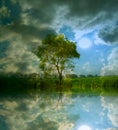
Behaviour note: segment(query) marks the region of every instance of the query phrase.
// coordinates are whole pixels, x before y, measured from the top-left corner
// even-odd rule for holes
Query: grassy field
[[[101,77],[97,76],[99,77],[89,77],[69,78],[65,78],[63,81],[62,88],[62,92],[67,93],[75,93],[83,95],[109,95],[113,96],[117,95],[118,97],[118,76],[109,76]],[[44,93],[42,92],[52,93],[59,92],[58,89],[58,79],[52,78],[45,79],[35,78],[27,78],[25,77],[19,78],[15,76],[10,76],[12,77],[0,77],[0,84],[1,82],[0,90],[0,94],[20,94],[25,93],[23,94],[36,93]]]
[[[93,94],[108,95],[118,95],[118,76],[107,76],[103,77],[90,77],[80,78],[72,79],[72,85],[73,83],[72,92],[76,93],[85,94]]]

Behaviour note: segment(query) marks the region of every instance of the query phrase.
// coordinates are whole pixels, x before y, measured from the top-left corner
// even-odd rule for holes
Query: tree
[[[85,78],[83,77],[87,77],[85,75],[81,74],[80,77]]]
[[[38,46],[34,52],[39,58],[40,59],[39,63],[39,67],[40,67],[44,74],[45,75],[54,74],[56,73],[58,77],[59,81],[59,89],[61,92],[62,87],[63,73],[63,72],[68,66],[69,68],[72,67],[70,64],[72,60],[70,59],[75,58],[79,58],[80,56],[76,49],[76,44],[74,42],[70,41],[67,39],[61,34],[58,35],[54,34],[50,34],[45,37],[43,41],[42,39],[42,44],[39,46]]]
[[[95,77],[91,74],[88,74],[87,77]]]

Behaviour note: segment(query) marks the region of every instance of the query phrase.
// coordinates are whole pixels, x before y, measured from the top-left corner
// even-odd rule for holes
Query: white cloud
[[[100,37],[99,39],[98,32],[95,32],[94,36],[93,37],[93,41],[95,45],[104,44],[102,45],[107,45]]]
[[[110,54],[107,59],[108,60],[108,64],[103,66],[103,68],[101,70],[101,75],[117,75],[118,73],[118,47],[117,47],[115,48],[114,48]]]
[[[67,6],[57,6],[54,8],[57,8],[55,16],[53,20],[53,21],[50,26],[52,27],[50,28],[54,28],[52,29],[56,30],[57,34],[58,33],[60,29],[61,29],[63,25],[68,25],[69,21],[64,17],[67,15],[68,11],[69,11]]]
[[[90,64],[91,63],[87,62],[83,65],[83,69],[85,69],[89,70],[90,66]]]
[[[91,63],[89,62],[85,62],[82,66],[82,68],[80,68],[79,73],[82,74],[92,74],[92,72],[93,72],[95,68],[91,66]]]
[[[23,39],[22,39],[21,35],[16,34],[12,32],[9,34],[11,35],[7,35],[7,33],[5,38],[5,36],[0,39],[1,42],[6,41],[10,42],[9,43],[6,50],[3,49],[3,53],[2,51],[1,54],[4,53],[5,55],[4,57],[0,58],[0,62],[1,62],[0,64],[4,66],[1,69],[0,67],[0,72],[8,73],[11,72],[17,72],[30,73],[34,73],[38,71],[38,61],[39,61],[37,57],[32,53],[30,48],[31,48],[34,49],[32,48],[38,45],[34,43],[30,44],[30,43],[32,42],[28,39],[26,43]],[[0,46],[4,48],[5,44],[4,43],[0,43],[1,44],[4,46]],[[25,42],[25,44],[23,43]],[[30,45],[30,47],[28,46]]]

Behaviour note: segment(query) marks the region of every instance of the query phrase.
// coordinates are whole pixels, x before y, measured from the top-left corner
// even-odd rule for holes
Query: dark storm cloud
[[[56,12],[58,9],[58,7],[65,6],[66,6],[69,8],[69,12],[67,13],[65,17],[70,18],[76,16],[74,17],[83,18],[87,20],[96,17],[97,17],[95,20],[93,24],[101,23],[99,22],[107,19],[110,20],[110,19],[115,17],[115,14],[118,14],[117,12],[118,8],[117,0],[78,0],[49,0],[51,1],[43,0],[39,0],[41,1],[35,0],[26,0],[20,1],[14,4],[8,0],[8,2],[6,2],[6,0],[2,0],[1,4],[4,1],[5,5],[10,13],[10,17],[16,19],[14,20],[12,19],[10,19],[14,21],[18,19],[22,20],[23,22],[23,18],[21,18],[21,15],[25,15],[27,20],[28,17],[29,19],[29,21],[35,21],[37,20],[39,24],[42,24],[47,23],[49,26],[54,19],[56,14]],[[61,13],[60,15],[62,15]],[[98,14],[102,14],[100,15]],[[98,16],[99,15],[99,17],[96,16]]]
[[[118,7],[117,0],[74,0],[64,0],[66,1],[60,0],[49,0],[51,1],[43,0],[38,1],[36,0],[25,0],[17,2],[14,4],[8,0],[8,2],[6,2],[6,0],[2,0],[1,4],[4,1],[5,5],[10,13],[10,18],[15,18],[10,20],[12,20],[13,24],[19,20],[20,24],[21,25],[18,25],[14,26],[14,28],[24,34],[25,32],[29,31],[29,35],[37,35],[39,32],[38,28],[35,26],[43,26],[45,23],[48,26],[50,26],[52,21],[54,20],[56,15],[56,11],[58,11],[58,8],[62,6],[67,6],[69,10],[69,11],[65,16],[67,19],[75,16],[76,17],[81,19],[81,18],[85,19],[84,22],[80,20],[80,26],[81,24],[85,24],[89,21],[87,20],[91,21],[84,27],[92,26],[93,24],[93,26],[106,20],[116,19],[115,18],[117,13]],[[44,29],[39,28],[43,35],[47,34],[49,31],[50,30],[47,26],[47,33],[46,32],[46,28]],[[26,18],[27,21],[28,19],[28,23],[26,25],[22,25]],[[6,17],[7,18],[8,18],[7,14]],[[63,15],[61,14],[60,14],[58,15]],[[25,15],[24,16],[24,17],[21,16]],[[2,16],[1,19],[2,21]]]
[[[101,30],[100,29],[99,37],[103,39],[106,43],[117,44],[118,44],[118,26],[113,27],[109,26],[106,27]]]
[[[81,16],[86,15],[95,15],[101,11],[105,11],[109,13],[109,14],[113,12],[117,11],[118,6],[117,1],[118,0],[108,0],[110,1],[106,0],[49,0],[51,1],[43,0],[38,1],[36,0],[31,1],[33,0],[28,1],[30,0],[25,0],[23,1],[30,5],[31,5],[35,8],[36,6],[36,8],[40,8],[46,12],[49,13],[51,9],[52,11],[52,7],[54,8],[55,5],[59,6],[66,5],[69,7],[70,11],[71,14],[73,15],[77,15]],[[47,12],[48,10],[49,11],[49,12]]]
[[[42,38],[44,38],[46,34],[53,33],[55,32],[50,28],[49,26],[42,27],[41,21],[39,26],[37,27],[36,28],[37,25],[34,26],[33,24],[25,24],[23,23],[23,19],[21,16],[24,14],[22,13],[26,14],[27,13],[22,11],[24,11],[20,3],[15,2],[15,0],[9,1],[11,0],[3,0],[1,1],[0,2],[0,25],[3,25],[1,26],[0,27],[0,71],[5,73],[6,72],[28,72],[30,73],[34,71],[35,72],[36,72],[38,64],[37,58],[33,55],[32,54],[32,49],[35,48]],[[33,21],[33,17],[30,19],[28,20]],[[34,15],[33,13],[32,16]]]
[[[26,14],[29,18],[33,19],[37,19],[39,22],[40,23],[44,24],[45,23],[51,23],[53,19],[55,12],[52,8],[50,9],[45,8],[47,9],[43,8],[45,9],[40,8],[32,7],[30,9],[26,9],[24,12],[24,14]]]
[[[76,24],[79,28],[80,29],[84,29],[93,27],[97,25],[106,24],[108,23],[108,21],[116,22],[118,18],[118,1],[116,0],[49,0],[51,1],[43,0],[38,1],[36,0],[23,0],[25,1],[20,1],[20,3],[22,6],[23,13],[22,14],[26,15],[26,20],[27,18],[30,25],[31,23],[34,27],[35,25],[34,23],[38,24],[35,26],[43,26],[43,24],[47,24],[47,26],[50,26],[54,21],[57,16],[56,17],[59,8],[62,8],[63,6],[68,7],[62,12],[57,15],[61,16],[56,20],[59,22],[59,25],[63,24],[66,24],[66,22],[71,20],[74,25]],[[66,12],[67,12],[64,16],[64,18],[62,21],[61,18],[59,18]],[[74,18],[79,19],[75,22],[77,23],[73,23],[73,19]],[[59,28],[60,26],[58,27],[53,27],[55,28]],[[57,26],[59,26],[58,25],[54,25]],[[65,21],[66,19],[67,21]],[[67,10],[68,8],[68,11]]]
[[[21,8],[20,4],[18,2],[14,2],[14,3],[9,0],[1,0],[0,3],[0,25],[7,25],[8,24],[15,23],[19,22],[20,18]]]
[[[44,10],[39,8],[37,9],[33,7],[30,10],[26,9],[23,13],[23,8],[20,7],[23,6],[19,4],[21,3],[15,2],[14,3],[9,0],[2,0],[0,3],[0,25],[7,26],[5,25],[10,25],[6,27],[8,28],[6,29],[12,29],[10,30],[17,32],[15,33],[20,33],[21,35],[25,37],[26,35],[26,38],[29,34],[29,36],[33,36],[41,38],[45,36],[46,34],[54,32],[51,28],[47,27],[43,27],[42,29],[42,27],[38,28],[32,25],[24,25],[23,23],[23,19],[21,17],[22,13],[27,14],[27,18],[28,17],[32,16],[30,20],[32,21],[33,19],[37,19],[39,20],[39,24],[43,23],[46,21],[49,22],[49,19],[51,18],[47,17],[51,15],[45,15],[45,12],[50,12],[50,10],[46,10],[44,7]],[[0,31],[3,31],[2,28]],[[39,26],[41,25],[37,25]]]
[[[21,24],[22,25],[11,25],[8,27],[6,28],[16,33],[21,35],[24,39],[32,36],[40,39],[44,38],[45,36],[46,35],[50,33],[55,33],[54,30],[50,29],[52,28],[47,27],[41,28],[37,28],[33,26],[29,25],[25,25]]]
[[[9,44],[9,42],[7,41],[3,42],[0,42],[0,58],[2,58],[6,56],[6,53],[5,52],[7,51]]]
[[[105,11],[109,13],[109,14],[116,11],[118,7],[117,0],[108,0],[110,1],[106,0],[74,0],[73,2],[71,1],[69,5],[70,6],[70,10],[72,13],[73,14],[79,15],[81,16],[86,15],[84,16],[89,15],[95,15],[99,13],[101,11]]]
[[[75,17],[79,19],[78,25],[81,29],[81,27],[84,29],[94,27],[96,25],[103,24],[107,24],[109,20],[110,22],[112,19],[112,22],[117,20],[118,18],[118,1],[116,0],[73,0],[75,1],[70,1],[64,4],[68,5],[69,9],[69,13],[65,16],[68,18]]]

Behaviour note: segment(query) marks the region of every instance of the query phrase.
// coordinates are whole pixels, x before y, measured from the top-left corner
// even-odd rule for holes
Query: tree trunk
[[[60,74],[59,77],[59,89],[61,93],[62,91],[62,74]]]
[[[57,69],[59,81],[59,92],[62,92],[62,69],[61,71],[58,65],[58,62],[56,66]]]

